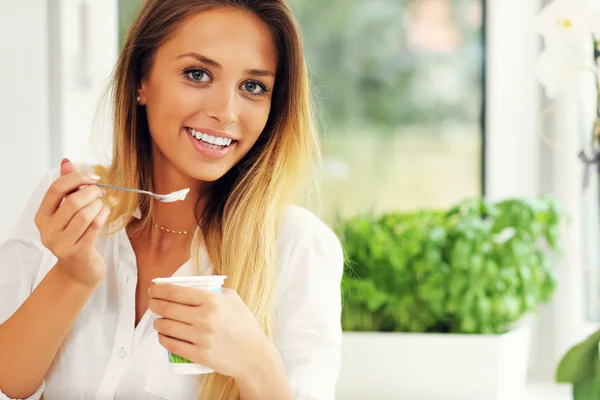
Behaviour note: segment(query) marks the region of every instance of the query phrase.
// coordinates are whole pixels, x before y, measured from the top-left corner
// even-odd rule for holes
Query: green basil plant
[[[495,202],[484,199],[469,199],[448,210],[423,210],[382,214],[366,213],[343,220],[339,224],[339,236],[346,254],[346,263],[342,285],[343,301],[342,324],[345,331],[427,332],[436,333],[501,334],[506,332],[525,315],[550,299],[557,285],[553,265],[560,254],[559,235],[562,214],[556,201],[547,195],[532,199],[511,199]]]

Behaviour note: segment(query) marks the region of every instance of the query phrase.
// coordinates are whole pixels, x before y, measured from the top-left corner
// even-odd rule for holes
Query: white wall
[[[3,240],[16,221],[30,190],[49,168],[49,136],[47,58],[47,8],[45,0],[20,0],[18,1],[2,1],[0,8],[0,53],[2,57],[0,64],[0,118],[2,131],[0,135],[0,181],[2,185],[0,203],[0,240]]]

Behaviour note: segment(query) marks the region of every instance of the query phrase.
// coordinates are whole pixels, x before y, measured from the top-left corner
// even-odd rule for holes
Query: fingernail
[[[61,166],[69,161],[68,158],[63,158],[61,162]]]
[[[89,173],[91,174],[88,174],[89,178],[94,181],[98,181],[102,178],[98,175],[93,173]]]

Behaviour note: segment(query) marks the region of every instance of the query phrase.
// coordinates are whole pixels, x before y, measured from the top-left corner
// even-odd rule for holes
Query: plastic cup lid
[[[156,278],[151,281],[157,283],[210,283],[224,281],[228,276],[216,275],[208,275],[206,276],[192,276],[172,277]]]

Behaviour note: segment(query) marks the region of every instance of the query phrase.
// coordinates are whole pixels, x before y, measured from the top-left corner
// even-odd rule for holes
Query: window
[[[323,151],[323,181],[321,187],[321,213],[326,219],[339,212],[343,216],[363,211],[407,210],[424,207],[446,207],[466,197],[482,195],[482,118],[483,77],[482,0],[329,0],[325,8],[321,0],[287,0],[301,25],[314,92],[322,110],[321,126]],[[120,33],[123,37],[141,1],[120,0]]]

